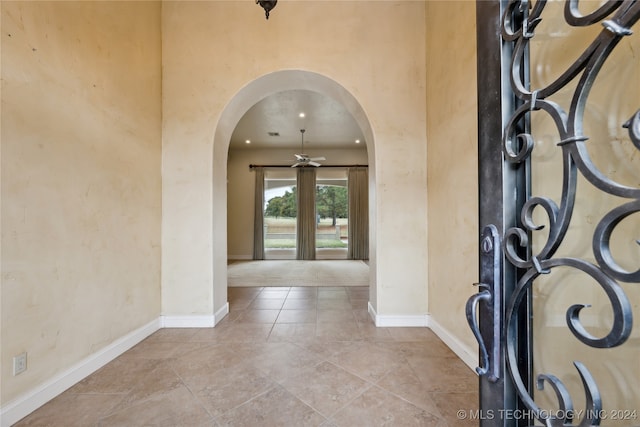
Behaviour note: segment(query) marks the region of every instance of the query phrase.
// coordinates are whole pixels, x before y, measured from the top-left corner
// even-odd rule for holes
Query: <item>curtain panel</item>
[[[351,167],[348,172],[348,231],[349,235],[348,254],[348,259],[359,260],[365,260],[369,259],[369,228],[368,205],[368,168],[364,167]]]
[[[254,168],[255,175],[254,212],[254,229],[253,260],[264,260],[265,256],[264,243],[264,168],[261,167]]]
[[[316,208],[315,204],[316,186],[316,168],[300,167],[297,170],[297,225],[296,248],[296,259],[301,260],[315,260],[316,230]]]

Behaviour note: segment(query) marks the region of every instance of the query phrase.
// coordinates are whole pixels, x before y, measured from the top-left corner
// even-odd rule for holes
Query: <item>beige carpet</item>
[[[364,261],[354,260],[314,260],[310,261],[288,260],[266,260],[262,261],[236,261],[228,265],[228,287],[280,286],[369,286],[369,267]]]

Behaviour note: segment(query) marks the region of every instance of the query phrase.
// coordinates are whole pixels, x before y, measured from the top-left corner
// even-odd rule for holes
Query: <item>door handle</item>
[[[485,289],[475,294],[469,298],[466,304],[466,316],[470,327],[479,345],[481,365],[474,370],[480,375],[485,375],[489,370],[489,356],[483,339],[480,330],[477,320],[477,307],[481,301],[490,302],[492,298],[490,291]],[[487,284],[478,283],[477,285],[481,287],[487,287]]]
[[[501,284],[500,277],[501,255],[500,239],[496,227],[492,224],[485,227],[481,236],[480,249],[480,283],[475,284],[481,289],[469,298],[466,304],[466,315],[467,321],[478,343],[480,354],[480,366],[475,369],[479,376],[487,376],[489,381],[496,382],[500,377],[501,327]],[[484,313],[489,314],[479,319],[477,314],[480,304],[484,305]],[[490,336],[483,337],[481,330],[481,325],[483,330],[491,330]]]

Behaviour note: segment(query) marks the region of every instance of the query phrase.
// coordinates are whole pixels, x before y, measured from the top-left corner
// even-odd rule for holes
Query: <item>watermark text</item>
[[[456,415],[459,420],[491,420],[495,419],[510,420],[522,420],[545,419],[566,419],[579,420],[584,418],[606,420],[637,420],[640,416],[639,411],[634,409],[606,410],[540,410],[536,413],[535,411],[514,409],[466,410],[462,409],[457,411]]]

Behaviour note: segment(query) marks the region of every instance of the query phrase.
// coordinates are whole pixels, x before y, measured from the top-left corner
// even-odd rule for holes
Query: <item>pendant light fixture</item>
[[[277,0],[256,0],[256,4],[259,4],[265,11],[266,20],[267,18],[268,20],[270,11],[276,6],[277,2]]]

